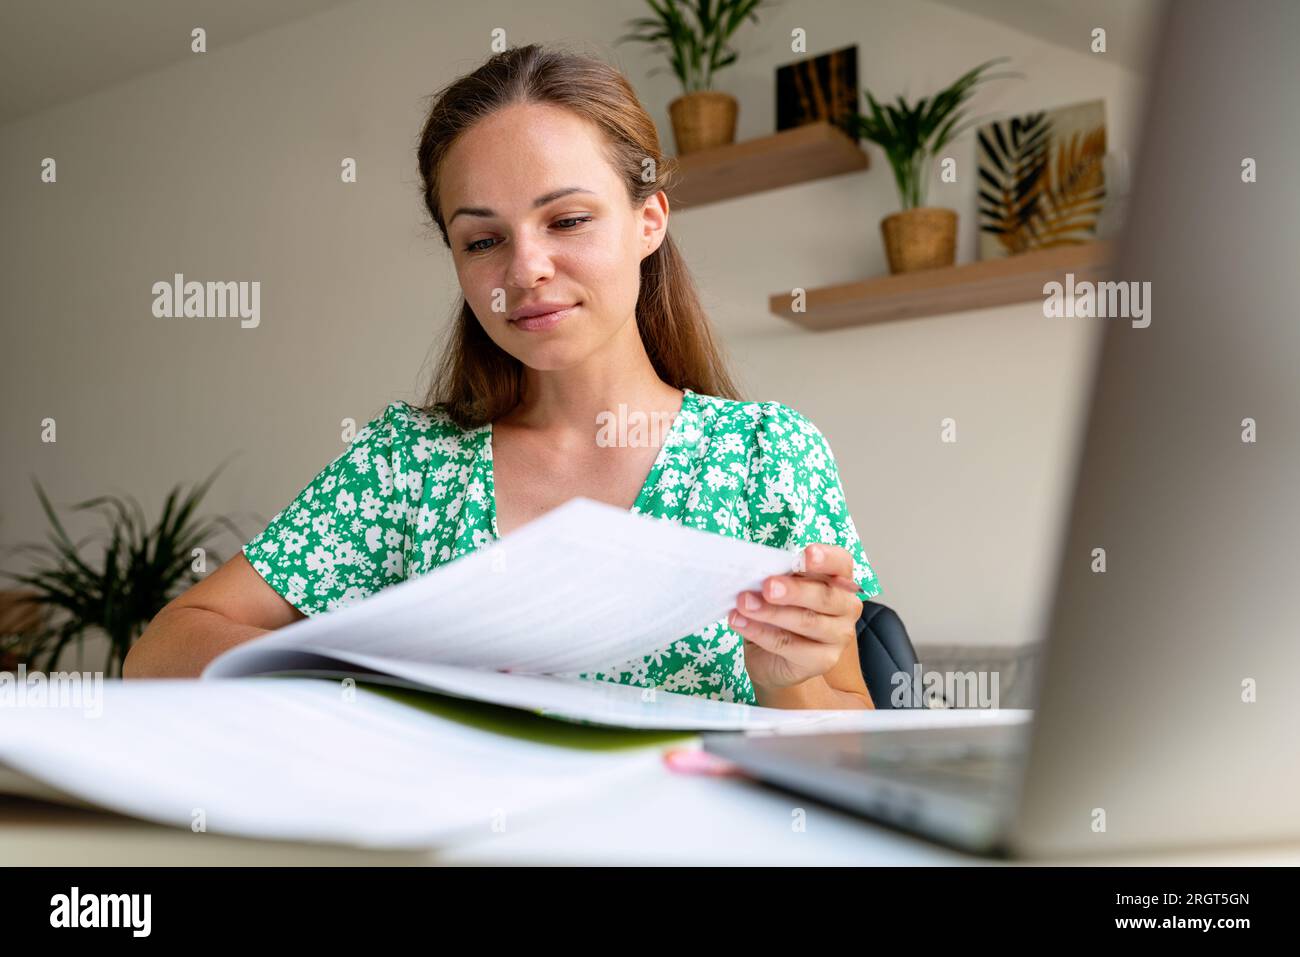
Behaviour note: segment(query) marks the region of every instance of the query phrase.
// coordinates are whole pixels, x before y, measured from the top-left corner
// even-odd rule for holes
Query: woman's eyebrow
[[[532,204],[534,208],[539,208],[555,200],[567,195],[580,192],[595,195],[591,190],[576,186],[571,186],[552,191],[536,198]],[[462,214],[481,217],[493,217],[497,215],[493,210],[483,207],[460,207],[453,214],[447,222],[448,228],[456,218]]]

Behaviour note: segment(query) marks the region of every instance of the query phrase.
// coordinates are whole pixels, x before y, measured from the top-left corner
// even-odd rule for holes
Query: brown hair
[[[454,81],[437,94],[423,127],[417,152],[425,205],[449,250],[451,246],[440,209],[439,166],[458,136],[499,109],[517,103],[546,103],[562,106],[595,124],[604,133],[606,158],[623,179],[634,209],[660,189],[668,190],[677,173],[676,161],[662,155],[657,130],[627,80],[618,70],[595,58],[532,44],[495,54],[473,72]],[[659,378],[673,386],[740,401],[686,265],[671,236],[666,234],[657,251],[641,260],[636,322],[648,356]],[[461,428],[476,428],[509,412],[521,401],[524,382],[523,364],[491,340],[462,296],[459,312],[425,400],[426,409],[442,403]],[[647,182],[641,178],[644,160],[651,159],[657,175]]]

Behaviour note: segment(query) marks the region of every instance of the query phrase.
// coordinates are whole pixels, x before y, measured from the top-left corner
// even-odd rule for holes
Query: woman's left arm
[[[804,548],[804,572],[767,577],[760,592],[741,592],[728,623],[744,639],[746,668],[753,683],[758,705],[769,707],[817,709],[871,709],[875,708],[863,678],[856,646],[856,624],[864,606],[853,578],[853,557],[844,547],[817,543]]]

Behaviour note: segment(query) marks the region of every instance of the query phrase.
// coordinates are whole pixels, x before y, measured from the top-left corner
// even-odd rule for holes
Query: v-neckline
[[[696,394],[689,388],[684,388],[681,406],[664,438],[657,455],[632,507],[627,511],[632,512],[641,511],[651,489],[655,486],[670,448],[676,445],[677,434],[684,428],[684,421]],[[486,449],[488,488],[487,498],[490,511],[490,530],[494,540],[499,541],[502,537],[498,531],[497,514],[495,460],[493,439],[494,423],[487,423],[486,428]]]

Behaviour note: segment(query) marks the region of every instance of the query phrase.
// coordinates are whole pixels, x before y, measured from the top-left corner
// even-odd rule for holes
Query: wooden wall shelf
[[[868,154],[838,127],[824,121],[797,127],[768,136],[688,154],[679,158],[680,174],[677,184],[668,193],[671,207],[689,209],[722,200],[865,169],[869,166]]]
[[[1073,273],[1076,281],[1104,281],[1108,275],[1113,249],[1110,241],[1096,241],[938,269],[879,277],[833,286],[806,290],[805,312],[793,312],[791,292],[773,294],[768,302],[771,312],[808,329],[823,330],[957,312],[1043,299],[1043,285],[1052,280],[1063,281],[1067,272]]]

